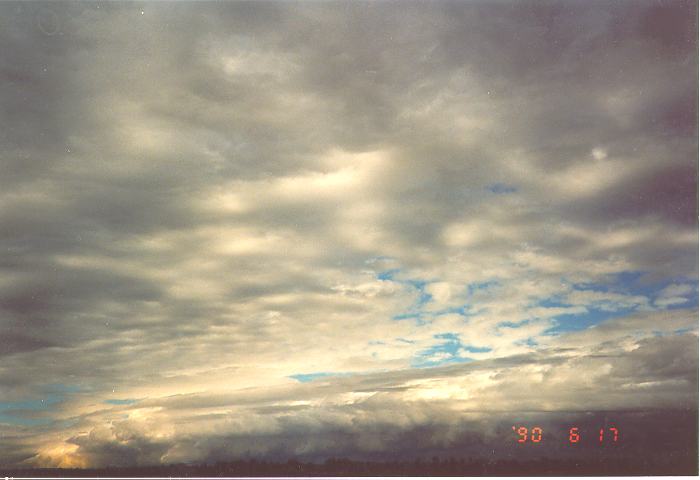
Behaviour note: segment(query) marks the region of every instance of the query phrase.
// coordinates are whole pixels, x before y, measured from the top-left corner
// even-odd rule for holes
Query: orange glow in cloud
[[[77,453],[78,449],[77,445],[62,443],[47,446],[41,449],[39,453],[28,461],[35,467],[46,468],[84,468],[88,467],[87,461]]]

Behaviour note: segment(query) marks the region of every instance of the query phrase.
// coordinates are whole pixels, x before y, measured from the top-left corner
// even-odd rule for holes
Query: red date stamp
[[[512,426],[512,430],[517,434],[516,442],[521,444],[528,443],[541,443],[544,434],[543,427],[535,426],[530,429],[525,426]],[[598,441],[601,445],[606,444],[617,443],[619,439],[619,430],[615,427],[608,427],[598,429]],[[582,438],[582,433],[579,427],[571,427],[568,432],[568,440],[570,444],[575,444],[580,442]]]

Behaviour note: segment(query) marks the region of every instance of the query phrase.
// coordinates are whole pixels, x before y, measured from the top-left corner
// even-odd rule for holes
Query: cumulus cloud
[[[0,463],[54,465],[140,464],[232,458],[247,453],[275,457],[384,452],[392,445],[407,445],[428,430],[431,445],[447,449],[489,427],[473,411],[687,408],[697,402],[697,33],[694,4],[680,2],[595,4],[387,3],[312,4],[300,3],[145,4],[30,3],[0,5],[0,103],[7,126],[0,137],[0,250],[0,422],[7,433],[0,444]],[[305,438],[290,450],[289,438]]]

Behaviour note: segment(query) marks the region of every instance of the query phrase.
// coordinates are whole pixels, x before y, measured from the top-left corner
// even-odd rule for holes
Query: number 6
[[[580,439],[580,436],[578,432],[578,427],[574,427],[570,429],[569,434],[569,441],[572,443],[578,443]]]

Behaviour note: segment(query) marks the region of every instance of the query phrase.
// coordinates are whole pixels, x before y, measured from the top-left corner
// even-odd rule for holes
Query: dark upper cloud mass
[[[382,461],[456,457],[524,460],[540,454],[556,459],[659,459],[697,452],[698,360],[698,10],[695,1],[538,1],[349,2],[7,2],[0,4],[0,421],[0,465],[8,467],[105,467],[229,461],[244,458],[322,462],[330,457]],[[517,443],[516,424],[545,430],[543,445]],[[618,427],[619,443],[602,450],[596,429]],[[574,447],[567,436],[575,423],[587,439]]]

